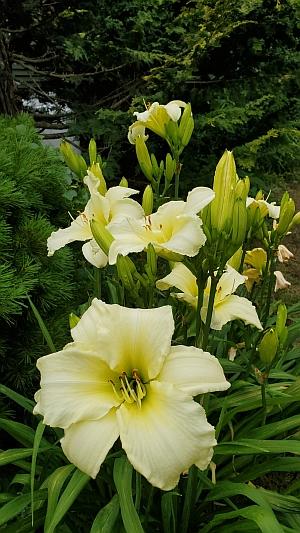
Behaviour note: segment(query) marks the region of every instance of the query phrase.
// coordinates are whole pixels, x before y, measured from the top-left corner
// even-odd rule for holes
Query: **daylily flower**
[[[109,227],[110,223],[121,220],[125,217],[139,217],[143,216],[143,210],[139,203],[127,197],[139,192],[136,190],[120,186],[112,187],[106,192],[105,196],[100,194],[98,190],[99,180],[89,170],[87,175],[84,179],[84,183],[88,186],[90,194],[90,198],[83,212],[78,215],[68,228],[62,229],[52,232],[47,242],[48,250],[48,256],[52,256],[55,251],[74,241],[88,241],[83,245],[82,250],[84,257],[92,264],[97,267],[102,267],[107,264],[108,258],[95,241],[90,226],[90,221],[94,219],[100,221]]]
[[[288,262],[290,259],[294,258],[294,254],[284,245],[281,244],[278,246],[277,255],[279,262],[284,263]]]
[[[260,329],[262,328],[255,308],[248,299],[233,294],[238,287],[245,282],[245,277],[228,265],[226,271],[221,277],[217,285],[212,317],[211,324],[211,329],[220,330],[228,322],[239,318],[247,324],[251,324]],[[177,263],[170,274],[155,283],[160,290],[165,290],[174,286],[183,292],[179,293],[172,293],[176,298],[184,300],[196,309],[197,305],[198,287],[197,288],[196,278],[188,268],[181,263]],[[201,309],[201,318],[204,323],[206,320],[208,303],[210,291],[211,281],[209,277],[204,293],[203,305]]]
[[[254,283],[259,283],[264,270],[266,266],[267,258],[267,254],[265,250],[261,248],[255,248],[246,252],[244,263],[245,265],[249,265],[251,266],[243,269],[243,275],[247,278],[245,282],[248,291],[250,292],[252,288]]]
[[[292,284],[288,281],[287,281],[281,271],[274,271],[274,274],[276,278],[276,282],[274,291],[276,292],[280,289],[285,289],[287,288]]]
[[[267,207],[269,216],[274,219],[278,219],[280,214],[280,206],[276,205],[276,203],[274,202],[269,203],[266,201],[262,199],[257,200],[251,197],[248,197],[246,201],[246,208],[254,202]]]
[[[185,102],[178,100],[174,100],[165,105],[162,105],[157,102],[155,102],[143,112],[133,112],[137,120],[129,127],[128,138],[131,144],[135,144],[135,141],[138,135],[143,136],[145,141],[145,128],[149,129],[161,137],[165,138],[166,134],[166,124],[171,120],[177,122],[181,116],[181,108],[187,106]]]
[[[213,454],[213,448],[216,444],[214,428],[207,421],[203,407],[193,400],[193,396],[209,392],[226,390],[230,385],[226,380],[221,366],[214,356],[197,348],[186,346],[170,346],[174,325],[171,306],[167,306],[154,309],[136,309],[107,304],[94,298],[91,306],[71,332],[74,340],[61,351],[40,358],[36,364],[41,373],[41,389],[34,395],[37,403],[33,413],[43,415],[45,425],[64,428],[64,436],[61,441],[62,448],[68,459],[84,472],[95,478],[108,452],[119,437],[129,460],[137,471],[146,477],[150,483],[164,490],[169,490],[175,487],[182,472],[194,464],[203,470],[208,466]]]
[[[109,251],[109,264],[115,264],[118,254],[127,255],[132,252],[139,252],[145,249],[151,242],[158,255],[166,255],[172,253],[189,256],[190,257],[195,256],[198,252],[200,247],[204,245],[206,237],[202,229],[202,222],[197,213],[213,199],[214,193],[211,189],[204,187],[198,187],[189,192],[186,202],[182,201],[170,201],[159,207],[156,213],[143,217],[133,219],[129,218],[118,223],[111,223],[109,228],[112,234],[115,239],[112,244]]]

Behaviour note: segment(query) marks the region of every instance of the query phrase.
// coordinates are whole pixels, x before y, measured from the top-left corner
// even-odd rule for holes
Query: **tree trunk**
[[[15,84],[12,73],[12,62],[9,49],[9,37],[0,31],[0,113],[12,116],[18,113],[18,110]]]

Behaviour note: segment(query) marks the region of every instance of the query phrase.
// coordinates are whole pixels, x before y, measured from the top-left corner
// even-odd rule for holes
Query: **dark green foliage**
[[[70,177],[58,154],[54,149],[43,147],[31,120],[26,114],[14,119],[0,118],[0,311],[0,326],[1,332],[0,355],[1,382],[7,383],[14,389],[24,389],[30,394],[32,384],[39,378],[35,365],[36,358],[49,352],[28,305],[27,294],[30,294],[52,333],[58,348],[68,341],[68,314],[72,306],[84,302],[84,293],[76,290],[76,256],[67,248],[57,252],[53,258],[47,258],[46,241],[51,232],[58,227],[68,225],[68,212],[71,208],[65,196],[70,184]]]

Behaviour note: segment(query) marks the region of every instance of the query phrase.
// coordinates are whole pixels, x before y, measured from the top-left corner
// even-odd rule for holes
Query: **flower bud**
[[[147,265],[149,268],[150,273],[153,278],[156,278],[157,268],[157,256],[154,248],[152,244],[150,242],[147,248]]]
[[[241,198],[236,198],[233,208],[232,224],[231,241],[235,246],[239,247],[243,242],[245,238],[247,226],[247,211],[245,201]]]
[[[266,332],[263,337],[258,347],[258,349],[261,361],[267,366],[270,366],[276,355],[279,343],[277,333],[275,329],[272,328]]]
[[[239,180],[236,185],[234,193],[236,199],[237,198],[242,198],[245,202],[248,195],[250,186],[250,181],[248,177],[247,177],[243,180]]]
[[[106,194],[107,190],[106,182],[101,169],[99,163],[93,163],[90,167],[89,169],[92,174],[96,177],[97,177],[99,181],[98,190],[100,193],[100,194],[104,196]]]
[[[70,329],[74,328],[78,323],[80,320],[80,318],[76,315],[74,313],[70,313],[69,316],[69,323]]]
[[[128,183],[127,179],[123,176],[120,181],[119,186],[121,186],[127,188],[128,188]]]
[[[146,216],[152,214],[153,210],[153,202],[154,198],[153,195],[153,191],[151,185],[147,185],[144,191],[142,201],[142,206],[144,210]]]
[[[194,128],[194,122],[190,104],[188,103],[185,108],[179,124],[178,134],[182,147],[186,147],[189,142]]]
[[[88,149],[89,153],[90,165],[92,165],[97,162],[97,148],[95,139],[92,138],[89,143],[89,145]]]
[[[86,163],[83,157],[75,152],[75,151],[67,141],[62,141],[60,145],[60,151],[62,154],[66,163],[71,170],[79,177],[83,177],[86,173],[87,167]]]
[[[152,167],[152,172],[155,179],[159,179],[160,175],[160,168],[159,168],[157,160],[154,154],[152,152],[150,157],[151,161]]]
[[[300,224],[300,212],[297,212],[294,216],[288,228],[288,231],[291,231],[295,226]]]
[[[170,121],[165,124],[166,135],[168,139],[171,143],[172,144],[176,146],[178,143],[178,124],[172,120],[168,120]]]
[[[280,235],[284,235],[287,231],[293,219],[295,211],[295,205],[294,201],[290,198],[286,201],[285,200],[283,207],[281,205],[280,212],[279,221],[277,226],[276,228],[276,232]]]
[[[109,252],[109,249],[114,239],[114,238],[103,223],[98,220],[92,220],[90,223],[91,230],[94,238],[99,246],[104,252],[107,256]]]
[[[148,180],[152,182],[153,178],[153,173],[151,161],[149,153],[145,142],[142,136],[138,136],[135,143],[136,149],[136,153],[138,161],[142,171]]]
[[[123,255],[119,255],[117,256],[116,265],[119,279],[121,280],[123,284],[125,289],[129,291],[136,291],[136,285],[133,279],[131,269],[129,264],[127,261],[127,257],[121,256]]]
[[[224,229],[229,229],[231,225],[232,212],[234,201],[234,191],[236,186],[237,180],[236,170],[234,158],[232,152],[226,150],[220,160],[216,168],[214,179],[213,189],[215,193],[215,197],[211,204],[211,220],[212,226],[220,232]]]
[[[172,159],[172,157],[169,152],[166,157],[165,164],[165,176],[166,182],[169,184],[171,182],[175,172],[176,168],[176,161]]]
[[[276,329],[280,342],[282,336],[285,332],[285,329],[287,317],[287,309],[285,304],[280,303],[277,310],[276,323]]]

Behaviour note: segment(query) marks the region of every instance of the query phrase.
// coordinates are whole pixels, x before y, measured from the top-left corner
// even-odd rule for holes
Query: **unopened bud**
[[[191,105],[188,103],[185,108],[180,121],[178,132],[178,134],[182,147],[186,147],[189,142],[194,128],[194,121],[191,109]]]
[[[89,153],[90,165],[92,165],[97,162],[97,148],[95,139],[91,139],[89,143],[89,145],[88,149]]]
[[[286,324],[287,316],[287,309],[285,304],[280,303],[277,310],[276,323],[276,329],[280,342],[282,342],[282,337],[285,337]]]
[[[71,146],[67,141],[63,141],[60,145],[60,151],[62,154],[66,163],[71,170],[79,177],[83,177],[86,173],[87,167],[86,163],[83,157],[75,152]]]
[[[104,252],[107,256],[109,252],[109,249],[114,239],[114,238],[103,223],[98,220],[92,220],[90,223],[91,230],[94,238],[99,246]]]
[[[69,316],[69,323],[70,329],[74,328],[78,323],[80,320],[80,318],[76,315],[74,313],[70,313]]]
[[[248,195],[250,184],[249,178],[245,178],[245,180],[239,180],[236,185],[234,193],[236,199],[237,198],[242,198],[245,202]]]
[[[153,203],[154,199],[153,192],[151,185],[147,185],[144,191],[142,201],[142,206],[144,210],[146,216],[152,214],[153,210]]]
[[[297,212],[294,216],[288,228],[288,231],[291,231],[295,226],[300,224],[300,212]]]
[[[232,152],[226,150],[220,160],[216,168],[214,179],[213,189],[215,193],[215,197],[211,204],[211,220],[212,226],[220,232],[224,229],[229,229],[231,221],[234,199],[234,192],[237,181],[236,168],[234,158]]]
[[[171,144],[177,145],[178,143],[178,124],[172,120],[168,120],[170,121],[166,123],[165,127],[166,135]]]
[[[128,188],[128,183],[127,179],[123,176],[120,181],[119,186],[123,187]]]
[[[247,226],[247,213],[245,201],[241,198],[236,198],[233,208],[232,225],[231,240],[234,245],[238,247],[242,244],[245,238]]]
[[[142,171],[148,180],[151,181],[153,180],[153,173],[151,161],[149,153],[144,139],[142,136],[138,136],[135,143],[136,149],[136,153],[139,164]]]
[[[165,174],[166,182],[169,183],[171,182],[175,172],[176,166],[176,161],[172,159],[172,157],[169,152],[166,157],[165,164]]]
[[[289,198],[280,209],[280,213],[279,220],[278,224],[276,228],[276,232],[280,235],[284,235],[287,231],[293,219],[295,211],[295,204],[293,200],[294,199]]]
[[[147,248],[147,265],[151,274],[153,278],[156,278],[157,268],[157,256],[154,248],[152,244],[150,242]]]
[[[104,177],[100,166],[99,163],[93,163],[90,167],[89,169],[92,174],[96,177],[97,177],[99,181],[98,190],[100,193],[100,194],[104,196],[106,194],[107,190],[106,182]]]
[[[275,329],[272,328],[266,332],[263,337],[258,347],[258,349],[261,361],[267,366],[270,366],[276,355],[279,343],[277,333]]]
[[[131,270],[127,261],[127,258],[121,255],[118,255],[117,258],[116,263],[118,275],[119,279],[121,280],[123,284],[125,289],[129,291],[136,290],[136,285],[133,279]]]

